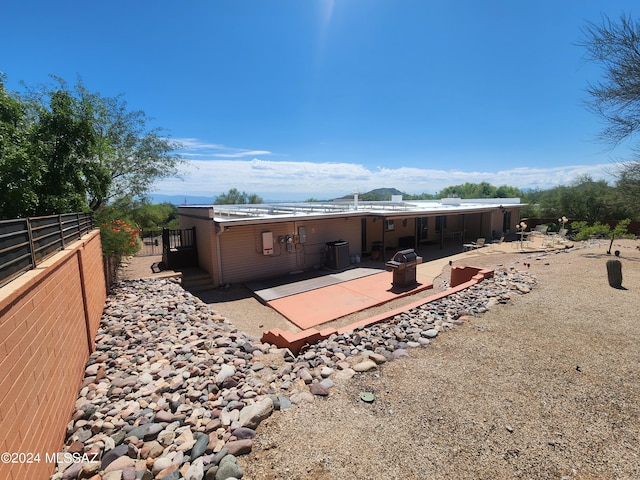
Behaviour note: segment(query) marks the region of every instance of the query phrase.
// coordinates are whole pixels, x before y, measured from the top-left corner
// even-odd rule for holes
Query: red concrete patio
[[[391,286],[392,272],[383,271],[379,273],[332,285],[322,287],[268,301],[267,305],[273,308],[299,328],[306,329],[326,323],[355,312],[364,310],[404,296],[410,295],[433,287],[431,282],[417,283],[414,287],[400,288]]]

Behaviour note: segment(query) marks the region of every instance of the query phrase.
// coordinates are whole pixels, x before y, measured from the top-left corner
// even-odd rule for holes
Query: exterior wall
[[[399,249],[400,239],[406,237],[416,236],[415,227],[415,219],[413,218],[404,218],[394,219],[394,230],[385,232],[385,247],[394,249],[395,250]]]
[[[350,257],[360,253],[361,237],[361,224],[359,218],[341,218],[334,219],[291,221],[258,225],[238,226],[231,226],[219,235],[222,278],[222,283],[238,283],[263,278],[271,277],[322,266],[327,242],[341,240],[349,242]],[[273,233],[273,255],[262,255],[262,233],[268,231]],[[286,243],[279,243],[278,237],[285,237],[291,235],[293,241],[291,251],[287,250]],[[300,244],[299,227],[306,227],[307,242]],[[209,241],[216,241],[213,237]]]
[[[381,218],[377,218],[369,217],[366,223],[366,251],[370,252],[374,242],[384,242],[384,246],[389,249],[399,249],[400,239],[404,237],[413,237],[416,242],[418,235],[415,225],[415,217],[408,217],[390,218],[386,220],[393,220],[394,224],[393,230],[385,230],[385,222]]]
[[[373,243],[382,241],[383,231],[383,221],[380,219],[374,220],[371,216],[366,219],[366,252],[371,252]]]
[[[445,235],[445,239],[452,239],[451,235],[455,234],[457,239],[461,240],[463,230],[465,226],[463,220],[463,215],[448,215],[447,218],[447,225]]]
[[[71,416],[83,377],[86,362],[94,347],[93,343],[106,298],[106,291],[99,233],[97,229],[0,289],[0,452],[31,452],[40,454],[40,462],[25,464],[0,463],[0,478],[12,480],[47,478],[52,474],[55,464],[45,461],[46,455],[61,451],[67,424]]]
[[[418,237],[420,233],[415,230],[415,218],[428,218],[427,241],[437,243],[442,239],[446,242],[454,240],[461,241],[464,233],[466,240],[475,240],[485,232],[489,235],[493,221],[490,213],[468,213],[466,214],[454,214],[443,216],[446,218],[444,232],[436,229],[436,215],[422,216],[407,218],[407,225],[403,224],[403,218],[394,219],[394,231],[384,231],[385,247],[392,249],[399,249],[399,241],[401,237],[413,236]],[[374,222],[373,217],[367,218],[366,231],[367,251],[370,251],[373,242],[382,241],[384,224],[383,219],[378,219]]]
[[[106,294],[107,288],[104,274],[102,250],[100,237],[97,231],[94,236],[86,243],[82,249],[76,250],[80,268],[81,280],[86,306],[86,314],[88,329],[88,340],[91,352],[95,350],[94,340],[97,334],[106,299]]]
[[[215,222],[214,217],[215,206],[179,207],[180,228],[196,227],[196,240],[200,267],[209,273],[215,285],[244,282],[286,274],[296,271],[319,267],[325,264],[326,242],[344,240],[349,242],[349,256],[371,252],[374,242],[384,242],[385,249],[383,260],[389,251],[399,249],[402,237],[420,237],[415,227],[416,218],[428,218],[427,240],[434,243],[472,241],[482,237],[491,240],[493,230],[502,229],[502,215],[489,210],[482,213],[478,211],[447,213],[444,231],[436,230],[438,214],[387,216],[388,220],[394,220],[394,230],[384,230],[385,220],[374,213],[362,212],[362,216],[353,215],[320,219],[284,218],[280,221],[268,218],[250,222]],[[262,232],[271,232],[273,236],[273,255],[262,255]],[[290,250],[277,240],[288,236],[293,239]],[[307,242],[300,242],[299,227],[306,227]]]
[[[503,232],[503,212],[495,212],[491,214],[491,223],[490,227],[491,229],[491,233],[494,234],[494,232],[497,239]]]
[[[218,265],[217,252],[216,231],[214,221],[208,216],[212,211],[212,207],[206,207],[198,208],[190,207],[187,209],[179,209],[179,227],[182,229],[196,227],[196,243],[199,266],[211,276],[214,285],[220,285],[222,282]]]

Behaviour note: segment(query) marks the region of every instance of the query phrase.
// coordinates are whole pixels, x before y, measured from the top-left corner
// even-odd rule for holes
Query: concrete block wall
[[[0,289],[0,452],[26,454],[15,463],[0,462],[0,478],[13,480],[49,478],[56,466],[50,458],[62,449],[66,427],[74,408],[87,359],[94,348],[94,340],[106,298],[99,231],[97,229]]]

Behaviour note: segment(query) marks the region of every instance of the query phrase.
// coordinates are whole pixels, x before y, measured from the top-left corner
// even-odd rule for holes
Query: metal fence
[[[195,238],[195,227],[187,229],[168,229],[166,228],[162,230],[162,242],[164,250],[187,249],[191,249],[196,247]]]
[[[153,256],[162,255],[162,230],[143,230],[140,234],[141,246],[140,250],[134,255],[138,256]]]
[[[51,255],[63,249],[66,245],[79,239],[94,228],[93,213],[71,213],[66,214],[0,221],[0,287],[4,285],[20,274],[32,269]]]

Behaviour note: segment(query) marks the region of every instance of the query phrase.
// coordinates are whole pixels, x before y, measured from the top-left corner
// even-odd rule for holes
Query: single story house
[[[214,285],[245,282],[313,269],[329,264],[338,269],[346,262],[369,258],[383,260],[389,259],[395,250],[407,248],[442,248],[446,244],[470,242],[482,237],[488,242],[514,230],[522,205],[519,198],[471,199],[447,198],[435,201],[404,201],[396,196],[389,202],[361,202],[355,194],[353,200],[346,201],[233,205],[179,206],[178,211],[181,230],[195,227],[196,244],[199,266],[211,275]]]

